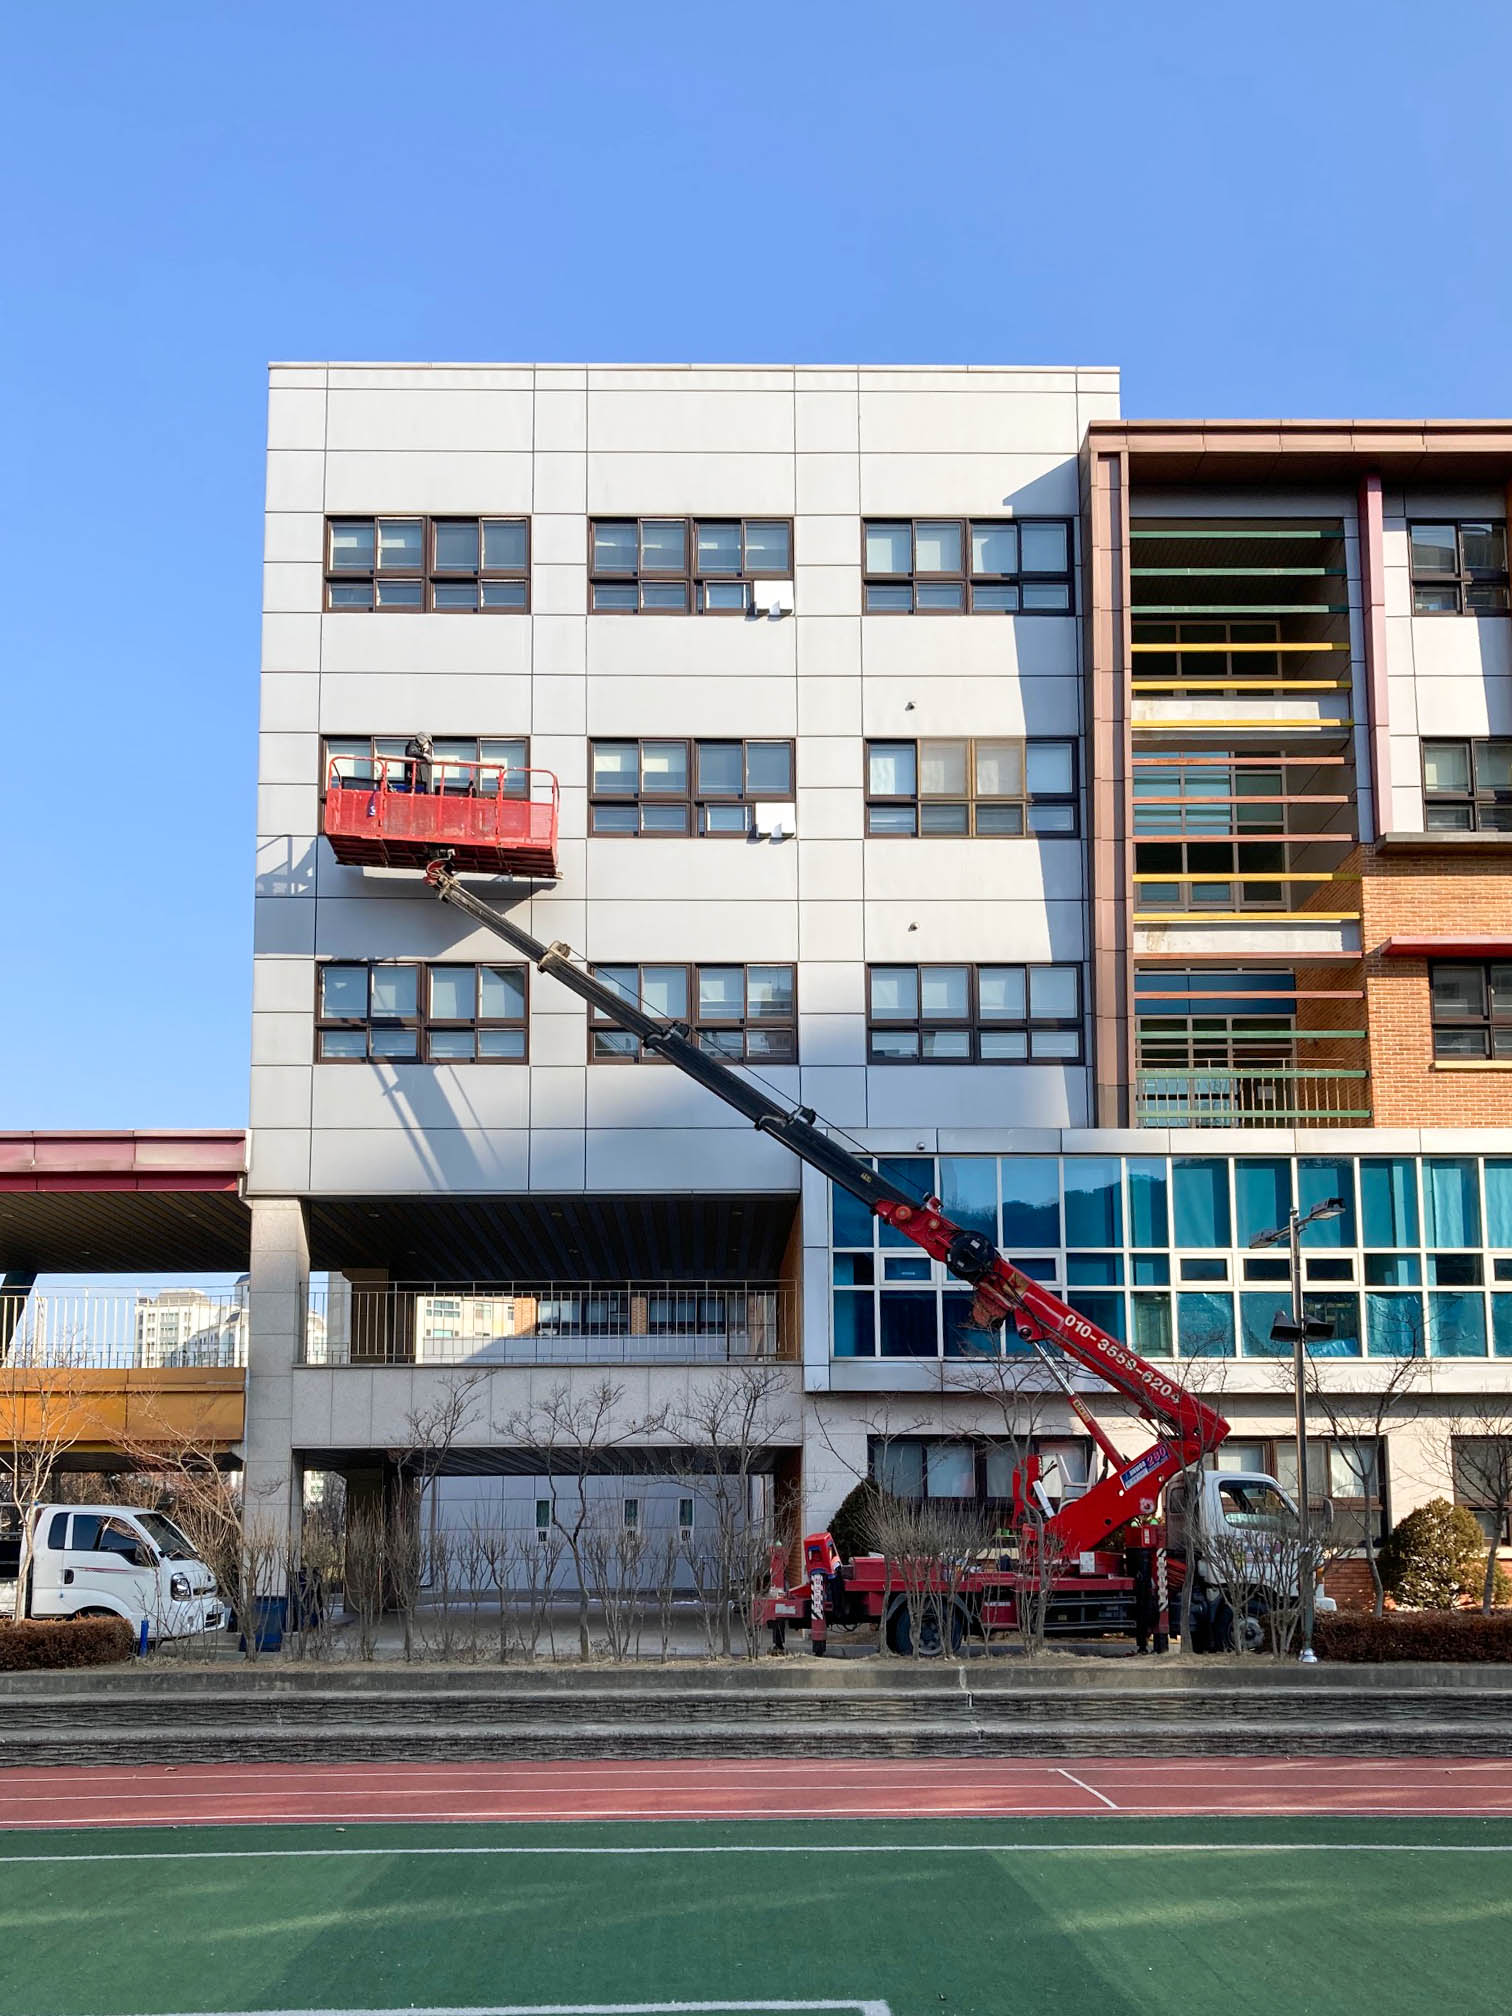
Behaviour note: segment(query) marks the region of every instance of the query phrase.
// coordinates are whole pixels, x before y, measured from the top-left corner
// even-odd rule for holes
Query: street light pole
[[[1307,1469],[1305,1358],[1305,1316],[1300,1238],[1300,1215],[1294,1205],[1288,1215],[1288,1237],[1290,1256],[1292,1308],[1294,1331],[1294,1405],[1299,1543],[1298,1568],[1301,1646],[1298,1663],[1316,1664],[1316,1653],[1313,1646],[1315,1581],[1311,1564],[1309,1495]]]

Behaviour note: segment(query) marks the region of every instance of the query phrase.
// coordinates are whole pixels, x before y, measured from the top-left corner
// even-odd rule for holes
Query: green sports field
[[[11,1832],[0,1837],[0,2013],[11,2016],[157,2016],[159,2012],[449,2010],[604,2012],[833,2010],[858,2016],[998,2016],[1031,2008],[1065,2016],[1211,2016],[1494,2015],[1512,2005],[1512,1821],[1120,1820],[1095,1822],[878,1822],[140,1829]]]

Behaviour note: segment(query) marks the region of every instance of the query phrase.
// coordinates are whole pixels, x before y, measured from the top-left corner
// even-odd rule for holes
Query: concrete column
[[[297,1481],[293,1456],[293,1373],[299,1357],[309,1294],[309,1252],[304,1210],[298,1199],[253,1200],[249,1292],[249,1337],[244,1451],[247,1503],[260,1522],[287,1536],[295,1530]]]

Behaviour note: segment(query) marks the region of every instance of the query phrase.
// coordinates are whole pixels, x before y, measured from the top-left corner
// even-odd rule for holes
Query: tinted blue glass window
[[[1072,1308],[1120,1342],[1127,1342],[1124,1309],[1125,1296],[1118,1293],[1101,1293],[1078,1291],[1069,1293],[1066,1298]]]
[[[877,1222],[865,1204],[836,1185],[832,1185],[832,1240],[836,1247],[871,1247],[873,1243],[873,1226]]]
[[[1424,1329],[1420,1296],[1368,1293],[1366,1299],[1368,1348],[1371,1356],[1380,1357],[1402,1357],[1421,1354],[1424,1348]]]
[[[870,1286],[875,1277],[875,1256],[870,1253],[836,1254],[833,1259],[833,1281],[835,1286]]]
[[[1170,1260],[1168,1254],[1135,1254],[1132,1259],[1132,1279],[1135,1286],[1154,1287],[1168,1285],[1170,1278]]]
[[[942,1298],[944,1353],[948,1357],[998,1356],[1002,1340],[1002,1330],[983,1330],[972,1327],[968,1322],[973,1298],[968,1293],[946,1292]]]
[[[834,1356],[839,1357],[869,1357],[875,1355],[874,1312],[874,1297],[869,1291],[864,1293],[837,1291],[834,1295]]]
[[[1360,1182],[1363,1219],[1363,1244],[1367,1246],[1416,1246],[1419,1242],[1415,1169],[1410,1157],[1364,1158],[1360,1165]]]
[[[1487,1354],[1484,1300],[1480,1294],[1448,1291],[1430,1291],[1428,1295],[1428,1345],[1430,1354],[1437,1357],[1479,1357]]]
[[[1486,1244],[1492,1247],[1512,1248],[1512,1161],[1487,1159],[1484,1165],[1486,1200],[1487,1233]]]
[[[1291,1304],[1290,1291],[1248,1292],[1240,1296],[1241,1347],[1245,1356],[1262,1357],[1291,1356],[1293,1347],[1288,1343],[1273,1341],[1270,1334],[1272,1321],[1278,1314],[1289,1317]]]
[[[1136,1246],[1165,1247],[1169,1242],[1166,1163],[1154,1158],[1130,1158],[1127,1165],[1129,1193],[1130,1243]]]
[[[1385,1287],[1417,1287],[1421,1285],[1422,1273],[1420,1257],[1416,1254],[1375,1253],[1364,1257],[1364,1278],[1368,1286]]]
[[[1179,1349],[1184,1357],[1232,1357],[1235,1352],[1234,1319],[1232,1297],[1226,1294],[1202,1293],[1183,1293],[1178,1295],[1177,1329]],[[1178,1186],[1178,1226],[1180,1221],[1179,1190]]]
[[[1342,1199],[1346,1208],[1340,1217],[1321,1220],[1309,1227],[1304,1237],[1309,1246],[1354,1248],[1359,1243],[1356,1230],[1353,1165],[1349,1158],[1301,1158],[1298,1169],[1300,1208],[1304,1213],[1332,1199]]]
[[[1166,1357],[1172,1354],[1172,1331],[1169,1297],[1136,1294],[1131,1298],[1134,1330],[1132,1348],[1145,1357]]]
[[[1356,1294],[1306,1294],[1304,1302],[1306,1316],[1312,1320],[1325,1321],[1332,1324],[1334,1333],[1331,1338],[1314,1340],[1307,1348],[1313,1357],[1359,1357],[1362,1352],[1359,1299]]]
[[[1469,1247],[1481,1244],[1475,1163],[1470,1158],[1425,1158],[1423,1165],[1425,1244],[1431,1247]]]
[[[1286,1226],[1292,1202],[1291,1166],[1287,1159],[1236,1158],[1234,1163],[1237,1243],[1247,1246],[1257,1235]]]
[[[1179,1158],[1172,1164],[1175,1195],[1175,1244],[1179,1247],[1228,1247],[1232,1244],[1228,1195],[1228,1163],[1222,1158]]]
[[[996,1242],[998,1238],[997,1211],[997,1165],[994,1157],[942,1157],[940,1163],[941,1200],[945,1216],[964,1228],[981,1232]]]
[[[1003,1157],[1001,1163],[1003,1206],[1003,1246],[1011,1255],[1025,1249],[1060,1246],[1059,1165],[1054,1158]]]
[[[1066,1268],[1068,1285],[1097,1286],[1121,1286],[1124,1278],[1124,1263],[1122,1254],[1082,1253],[1068,1253]]]
[[[1121,1165],[1116,1158],[1066,1157],[1064,1164],[1066,1247],[1092,1247],[1121,1245],[1122,1237]]]
[[[933,1292],[922,1293],[907,1291],[881,1296],[881,1355],[885,1358],[935,1358],[938,1354],[936,1320],[937,1298]]]
[[[1493,1295],[1491,1299],[1492,1317],[1492,1342],[1494,1355],[1501,1357],[1512,1357],[1512,1295]]]
[[[932,1192],[935,1179],[933,1157],[883,1157],[878,1164],[880,1173],[890,1182],[909,1195],[921,1200]],[[903,1247],[917,1250],[907,1235],[879,1221],[879,1244],[885,1247]]]

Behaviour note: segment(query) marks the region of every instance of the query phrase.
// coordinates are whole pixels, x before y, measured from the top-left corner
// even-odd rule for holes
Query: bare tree
[[[755,1588],[764,1584],[777,1508],[770,1503],[758,1519],[753,1502],[755,1482],[773,1446],[791,1438],[794,1431],[788,1400],[789,1380],[783,1368],[752,1362],[698,1378],[667,1424],[681,1451],[677,1473],[680,1487],[693,1497],[699,1539],[695,1578],[707,1593],[708,1613],[717,1630],[717,1649],[727,1655],[732,1651],[732,1614],[738,1609],[744,1621],[747,1650],[751,1644],[750,1612]]]
[[[1377,1516],[1381,1508],[1380,1449],[1389,1429],[1415,1416],[1421,1388],[1429,1377],[1429,1359],[1416,1348],[1410,1354],[1367,1362],[1371,1373],[1385,1367],[1385,1377],[1370,1390],[1359,1384],[1360,1362],[1308,1355],[1304,1366],[1308,1408],[1326,1424],[1336,1455],[1358,1490],[1349,1494],[1363,1502],[1361,1542],[1372,1585],[1374,1615],[1383,1615],[1385,1591],[1378,1560]],[[1348,1391],[1329,1384],[1324,1368],[1347,1364],[1357,1377]],[[1297,1480],[1297,1493],[1310,1492],[1310,1480],[1304,1475]],[[1284,1381],[1289,1391],[1292,1383],[1288,1375]]]
[[[50,1338],[40,1322],[28,1324],[23,1313],[0,1360],[0,1492],[14,1503],[20,1527],[20,1547],[13,1615],[18,1622],[24,1619],[38,1510],[48,1499],[56,1466],[93,1426],[93,1411],[87,1390],[86,1342],[73,1336]]]
[[[647,1436],[667,1432],[668,1418],[665,1408],[636,1417],[622,1416],[623,1388],[606,1378],[586,1389],[560,1384],[535,1405],[512,1414],[503,1425],[504,1439],[531,1459],[531,1468],[549,1478],[551,1522],[571,1559],[577,1583],[579,1654],[584,1661],[592,1655],[589,1629],[590,1589],[584,1546],[591,1515],[590,1479],[609,1466],[621,1467],[634,1459]],[[565,1480],[567,1491],[558,1493],[557,1480]]]
[[[1450,1478],[1455,1502],[1466,1505],[1477,1517],[1487,1533],[1488,1546],[1481,1592],[1481,1610],[1489,1615],[1494,1603],[1498,1565],[1498,1550],[1504,1540],[1512,1510],[1512,1401],[1500,1395],[1479,1395],[1473,1404],[1457,1409],[1453,1430],[1446,1439],[1445,1466]]]
[[[582,1557],[592,1596],[599,1606],[605,1629],[605,1648],[610,1658],[617,1661],[633,1657],[638,1651],[647,1595],[644,1577],[650,1545],[638,1522],[634,1526],[612,1516],[611,1508],[599,1505],[589,1519],[581,1535]]]

